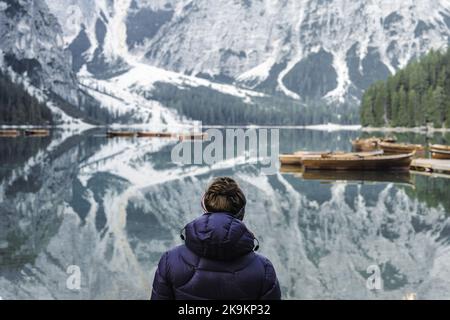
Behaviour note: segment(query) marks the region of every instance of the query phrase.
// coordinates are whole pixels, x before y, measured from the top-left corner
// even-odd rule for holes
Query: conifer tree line
[[[0,125],[52,125],[58,122],[58,118],[54,116],[46,104],[29,94],[22,84],[13,82],[9,76],[0,70]],[[84,90],[80,89],[78,93],[80,101],[78,106],[73,105],[51,91],[46,92],[50,101],[54,102],[64,113],[74,118],[82,119],[88,123],[95,124],[107,124],[121,122],[129,122],[133,115],[130,112],[119,114],[119,111],[111,112],[91,96]],[[104,94],[111,94],[104,91]]]
[[[384,81],[377,82],[368,88],[363,96],[361,104],[361,122],[363,126],[369,126],[382,127],[386,126],[397,127],[421,127],[431,125],[437,128],[450,127],[450,49],[445,52],[441,51],[432,51],[420,59],[409,63],[406,67]]]
[[[247,125],[251,124],[262,125],[300,125],[321,124],[331,122],[336,123],[351,124],[360,123],[356,105],[345,105],[332,107],[322,102],[313,102],[303,103],[292,99],[274,96],[264,97],[253,97],[251,103],[239,97],[219,92],[208,87],[201,86],[197,87],[185,87],[181,89],[174,85],[160,82],[153,84],[154,90],[144,95],[148,99],[154,99],[168,107],[176,110],[182,115],[195,120],[199,120],[208,125]]]
[[[26,91],[23,85],[12,82],[10,78],[0,70],[0,125],[29,125],[52,124],[53,120],[51,111],[45,104],[40,102]]]

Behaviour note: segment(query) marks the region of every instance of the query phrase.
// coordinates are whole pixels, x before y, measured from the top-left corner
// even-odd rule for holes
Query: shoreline
[[[443,128],[421,127],[363,127],[362,126],[361,131],[366,132],[403,132],[424,133],[422,134],[430,133],[434,133],[439,132],[443,133],[450,132],[450,128]]]
[[[180,129],[185,128],[193,128],[197,129],[204,128],[215,128],[219,129],[223,128],[248,129],[298,129],[324,131],[350,131],[373,132],[409,132],[422,134],[433,133],[443,133],[450,132],[450,128],[415,127],[364,127],[360,125],[334,124],[336,123],[304,125],[257,125],[253,124],[245,125],[211,125],[203,124],[200,122],[182,123],[174,125],[162,124],[157,127],[147,124],[121,124],[99,125],[84,124],[80,125],[74,124],[46,125],[0,125],[0,129],[10,130],[17,129],[21,130],[28,129],[36,129],[40,128],[44,129],[48,129],[84,131],[91,129],[109,128],[110,129],[121,129],[125,128],[136,129],[144,129],[149,128],[163,130],[161,129],[176,128]]]

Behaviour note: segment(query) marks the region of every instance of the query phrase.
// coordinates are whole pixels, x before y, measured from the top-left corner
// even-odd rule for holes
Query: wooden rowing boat
[[[407,154],[391,155],[378,155],[362,157],[355,156],[341,157],[343,156],[333,157],[325,157],[307,158],[302,161],[305,170],[409,170],[409,168],[415,152],[412,152]]]
[[[295,154],[293,155],[302,156],[300,157],[316,156],[320,156],[323,154],[344,154],[344,152],[338,151],[334,152],[328,151],[298,151],[293,153]]]
[[[108,137],[133,137],[135,136],[135,132],[125,131],[108,131],[107,134]]]
[[[393,143],[394,143],[398,140],[394,137],[386,137],[380,138],[376,137],[373,137],[364,139],[359,138],[351,141],[352,145],[354,151],[369,151],[374,150],[378,148],[380,143],[382,142]]]
[[[283,165],[303,165],[303,161],[306,159],[325,158],[331,158],[329,157],[337,158],[341,158],[356,157],[361,158],[374,156],[383,154],[383,150],[375,150],[375,151],[355,153],[349,153],[340,151],[332,152],[317,152],[299,151],[292,154],[287,154],[279,156],[280,163]]]
[[[20,131],[18,130],[0,130],[0,137],[18,137],[20,135]]]
[[[445,145],[433,144],[434,145],[430,145],[430,147],[431,157],[434,159],[450,159],[450,146]]]
[[[351,141],[353,150],[356,151],[369,151],[374,150],[378,147],[379,139],[374,137],[366,139],[358,139]]]
[[[25,135],[28,136],[35,136],[44,137],[49,136],[50,132],[49,130],[45,129],[29,129],[25,130]]]
[[[430,150],[437,150],[446,151],[450,152],[450,146],[446,145],[432,144],[434,145],[430,145]]]
[[[302,160],[302,156],[293,154],[282,154],[284,155],[280,155],[279,158],[281,165],[296,165],[300,166],[302,165],[301,160]]]
[[[179,135],[179,139],[180,141],[189,140],[204,140],[208,139],[208,134],[206,133],[191,133],[187,134],[183,134]]]
[[[331,158],[329,157],[336,158],[345,158],[352,157],[363,158],[376,156],[383,155],[385,151],[381,150],[376,150],[372,151],[362,152],[357,152],[349,153],[341,152],[325,153],[320,156],[323,158]]]
[[[398,142],[397,141],[397,138],[394,136],[386,136],[388,137],[384,137],[380,139],[381,142],[394,143]]]
[[[172,133],[162,132],[138,132],[137,135],[139,137],[159,138],[172,138],[173,136],[173,134]]]
[[[320,157],[324,155],[340,155],[345,154],[344,152],[340,152],[318,151],[298,151],[293,154],[288,154],[280,155],[279,158],[281,165],[302,165],[302,160],[309,157],[315,158],[316,157]]]
[[[402,154],[414,152],[421,153],[419,152],[424,152],[425,150],[424,146],[417,144],[392,143],[388,142],[381,142],[380,141],[379,146],[386,154]]]
[[[334,154],[336,155],[340,154],[344,154],[343,152],[339,152],[321,151],[298,151],[293,154],[293,155],[289,156],[289,155],[282,160],[281,158],[280,160],[283,165],[283,160],[287,160],[287,162],[289,162],[289,159],[296,163],[285,163],[286,164],[298,164],[302,165],[302,160],[309,157],[316,157],[324,155]],[[298,159],[298,161],[295,160]]]
[[[335,154],[345,154],[342,152],[335,152],[337,153],[326,151],[298,151],[293,154],[284,154],[279,156],[279,158],[281,165],[302,165],[302,160],[308,157],[321,157],[322,155]]]
[[[446,159],[450,160],[450,151],[441,150],[437,149],[430,149],[432,159]]]

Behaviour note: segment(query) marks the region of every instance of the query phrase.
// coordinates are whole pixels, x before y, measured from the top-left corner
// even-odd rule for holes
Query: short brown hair
[[[246,204],[246,198],[243,192],[236,181],[234,179],[227,177],[220,177],[213,180],[207,189],[204,196],[204,203],[205,209],[209,212],[227,212],[236,215],[242,211]]]

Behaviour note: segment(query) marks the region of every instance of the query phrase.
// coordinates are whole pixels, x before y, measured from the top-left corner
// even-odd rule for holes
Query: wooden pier
[[[427,159],[420,158],[418,159],[414,159],[411,164],[410,168],[412,170],[433,173],[439,173],[450,174],[450,160]]]

